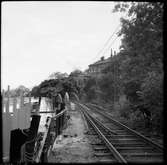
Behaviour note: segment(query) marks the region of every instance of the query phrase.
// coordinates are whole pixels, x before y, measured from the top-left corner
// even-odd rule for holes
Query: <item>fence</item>
[[[10,88],[8,85],[8,93],[6,98],[4,95],[4,91],[2,94],[2,117],[3,143],[3,161],[7,161],[9,160],[10,142],[10,131],[17,128],[24,129],[29,128],[30,124],[31,109],[32,109],[31,99],[30,97],[28,103],[25,104],[24,96],[22,94],[19,98],[13,97],[15,98],[10,98],[9,91],[10,93]]]

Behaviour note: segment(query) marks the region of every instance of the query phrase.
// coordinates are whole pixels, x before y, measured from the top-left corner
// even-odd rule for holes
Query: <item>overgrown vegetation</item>
[[[151,131],[156,130],[156,132],[162,132],[163,108],[163,36],[163,3],[157,2],[133,2],[129,3],[118,3],[114,8],[113,12],[128,12],[128,18],[122,18],[121,20],[122,26],[119,32],[119,36],[123,35],[121,50],[117,55],[112,57],[111,65],[104,69],[100,78],[93,77],[88,80],[84,88],[86,95],[86,99],[90,101],[95,101],[99,103],[99,100],[103,100],[104,104],[111,104],[115,107],[114,103],[121,106],[117,106],[116,110],[119,116],[123,117],[127,120],[132,121],[134,124],[137,120],[144,121],[145,127],[149,128]],[[126,100],[120,102],[120,98],[125,96]]]
[[[79,93],[79,89],[76,82],[73,78],[72,76],[68,76],[59,72],[51,74],[52,75],[48,77],[54,77],[54,79],[45,80],[39,84],[40,85],[34,87],[31,91],[31,96],[36,97],[47,97],[52,98],[52,97],[57,95],[58,93],[62,94],[63,97],[65,93],[67,91],[72,99],[76,93],[77,94]]]

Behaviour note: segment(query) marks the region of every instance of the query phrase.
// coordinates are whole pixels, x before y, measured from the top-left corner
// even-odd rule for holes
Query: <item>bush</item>
[[[85,91],[86,96],[85,100],[90,101],[94,99],[96,99],[97,95],[96,94],[96,79],[95,78],[92,78],[88,79],[88,80],[85,85],[83,89],[84,93]]]
[[[144,80],[142,86],[141,85],[142,94],[140,97],[141,99],[148,108],[151,113],[151,124],[152,128],[156,129],[157,131],[162,130],[163,118],[162,114],[163,112],[163,74],[162,74],[155,72],[151,71],[153,72],[149,72],[148,75]]]
[[[122,102],[122,105],[117,109],[114,110],[119,112],[118,113],[119,116],[129,120],[130,118],[130,116],[131,110],[129,101],[125,101],[123,104]]]

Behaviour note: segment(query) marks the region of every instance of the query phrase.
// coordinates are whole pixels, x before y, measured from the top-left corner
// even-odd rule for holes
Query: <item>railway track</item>
[[[163,147],[160,145],[152,141],[148,138],[131,129],[112,118],[108,113],[103,113],[100,111],[94,106],[89,104],[88,106],[83,104],[78,103],[79,108],[80,106],[81,111],[88,123],[91,130],[93,130],[93,135],[96,137],[100,137],[101,141],[96,143],[92,144],[95,151],[95,155],[99,157],[105,157],[106,162],[110,162],[133,163],[159,163],[163,162]]]

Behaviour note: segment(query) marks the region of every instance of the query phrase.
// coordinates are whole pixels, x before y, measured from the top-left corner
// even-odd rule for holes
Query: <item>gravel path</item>
[[[80,113],[77,108],[74,110],[69,111],[70,119],[68,120],[68,124],[67,128],[63,131],[61,138],[59,137],[56,139],[51,152],[48,158],[48,162],[61,163],[81,163],[79,162],[86,163],[95,162],[97,161],[95,157],[93,155],[94,152],[91,145],[90,146],[89,141],[85,133],[87,132],[82,118]]]

